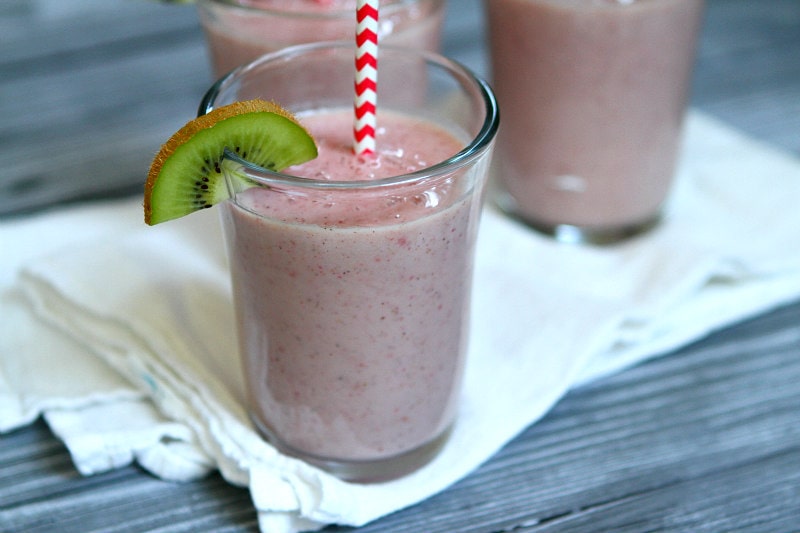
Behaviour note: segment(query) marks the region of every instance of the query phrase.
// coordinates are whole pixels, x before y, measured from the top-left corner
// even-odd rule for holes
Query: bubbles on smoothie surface
[[[333,109],[299,114],[298,118],[315,138],[319,157],[304,164],[287,168],[284,173],[300,177],[322,181],[372,181],[400,176],[427,168],[454,155],[463,148],[464,143],[446,129],[421,119],[386,111],[376,131],[377,149],[375,154],[357,155],[353,152],[352,133],[352,112],[348,109]],[[302,222],[326,226],[370,226],[400,223],[418,218],[420,211],[445,207],[455,199],[453,176],[438,176],[408,184],[387,186],[395,189],[394,195],[382,187],[379,195],[376,189],[355,187],[346,194],[318,191],[293,197],[294,202],[307,202]],[[270,210],[278,216],[295,219],[284,214],[278,198],[272,198]],[[257,191],[270,197],[270,192]]]
[[[310,179],[344,181],[369,181],[403,175],[425,169],[456,154],[462,147],[448,131],[441,129],[434,144],[428,141],[423,147],[414,134],[416,119],[391,115],[391,127],[378,126],[376,130],[377,153],[369,156],[356,156],[352,149],[352,113],[342,110],[329,110],[297,115],[316,140],[319,154],[317,158],[307,163],[286,169],[286,173]],[[423,127],[427,130],[431,128],[430,124]]]

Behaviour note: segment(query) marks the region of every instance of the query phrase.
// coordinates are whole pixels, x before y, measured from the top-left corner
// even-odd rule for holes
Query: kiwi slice
[[[145,223],[152,225],[178,218],[223,201],[229,197],[222,166],[230,163],[224,156],[224,151],[228,149],[243,159],[265,168],[276,171],[311,160],[317,156],[317,148],[312,137],[289,112],[274,103],[261,100],[248,100],[220,107],[187,123],[164,144],[152,162],[145,186],[144,199]],[[242,180],[244,188],[257,185],[240,174],[233,173],[234,178]]]

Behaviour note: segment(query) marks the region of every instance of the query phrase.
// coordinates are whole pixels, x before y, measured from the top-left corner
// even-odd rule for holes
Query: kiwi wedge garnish
[[[317,155],[317,147],[312,137],[289,112],[272,102],[261,100],[248,100],[220,107],[187,123],[164,144],[152,162],[145,186],[144,199],[145,222],[150,225],[181,217],[201,209],[209,207],[230,198],[223,173],[223,166],[232,164],[223,156],[226,149],[247,161],[267,169],[276,171],[314,159]],[[242,181],[244,187],[255,186],[243,174],[230,173],[234,178]]]

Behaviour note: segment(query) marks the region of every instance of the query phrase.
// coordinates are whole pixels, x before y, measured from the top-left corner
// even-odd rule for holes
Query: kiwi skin
[[[267,169],[279,171],[287,167],[305,162],[317,157],[317,147],[312,137],[289,112],[274,103],[262,100],[249,100],[220,107],[187,123],[163,145],[151,164],[144,191],[144,217],[147,224],[152,225],[178,218],[228,199],[229,195],[222,170],[224,149],[228,148],[246,160]]]

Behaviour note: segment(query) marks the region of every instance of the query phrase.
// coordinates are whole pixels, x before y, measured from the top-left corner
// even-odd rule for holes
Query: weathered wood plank
[[[255,513],[246,490],[231,486],[218,475],[190,484],[171,483],[154,478],[133,466],[90,477],[82,477],[75,470],[63,446],[41,421],[31,426],[0,437],[0,532],[43,532],[58,531],[71,532],[153,531],[161,528],[165,531],[253,531],[257,529]]]
[[[85,0],[68,2],[47,0],[4,0],[0,6],[0,33],[4,49],[0,61],[0,72],[11,76],[51,69],[69,70],[75,63],[106,62],[110,58],[124,55],[134,49],[162,48],[176,42],[182,42],[189,38],[194,39],[197,25],[195,10],[192,6],[167,5],[148,0]]]
[[[103,65],[90,65],[70,73],[44,73],[5,83],[0,86],[0,113],[8,117],[0,127],[0,155],[6,163],[0,180],[0,211],[12,212],[35,206],[135,185],[141,189],[150,161],[160,145],[169,135],[194,115],[200,98],[209,84],[208,73],[196,65],[205,66],[204,51],[196,45],[169,48],[155,55],[134,56]],[[26,110],[21,114],[18,94],[37,101],[39,112],[48,120],[38,120]],[[153,63],[158,63],[162,68],[153,70]]]
[[[164,139],[195,114],[201,96],[211,82],[205,49],[194,6],[175,7],[144,0],[106,0],[76,3],[44,0],[22,5],[4,5],[0,13],[3,45],[0,49],[0,139],[0,158],[5,162],[0,178],[0,215],[26,211],[64,201],[139,192],[151,159]]]
[[[692,104],[751,134],[800,154],[800,99],[798,95],[798,82],[800,76],[800,5],[794,0],[773,0],[768,3],[739,0],[712,1],[707,1],[707,13],[693,85]]]

